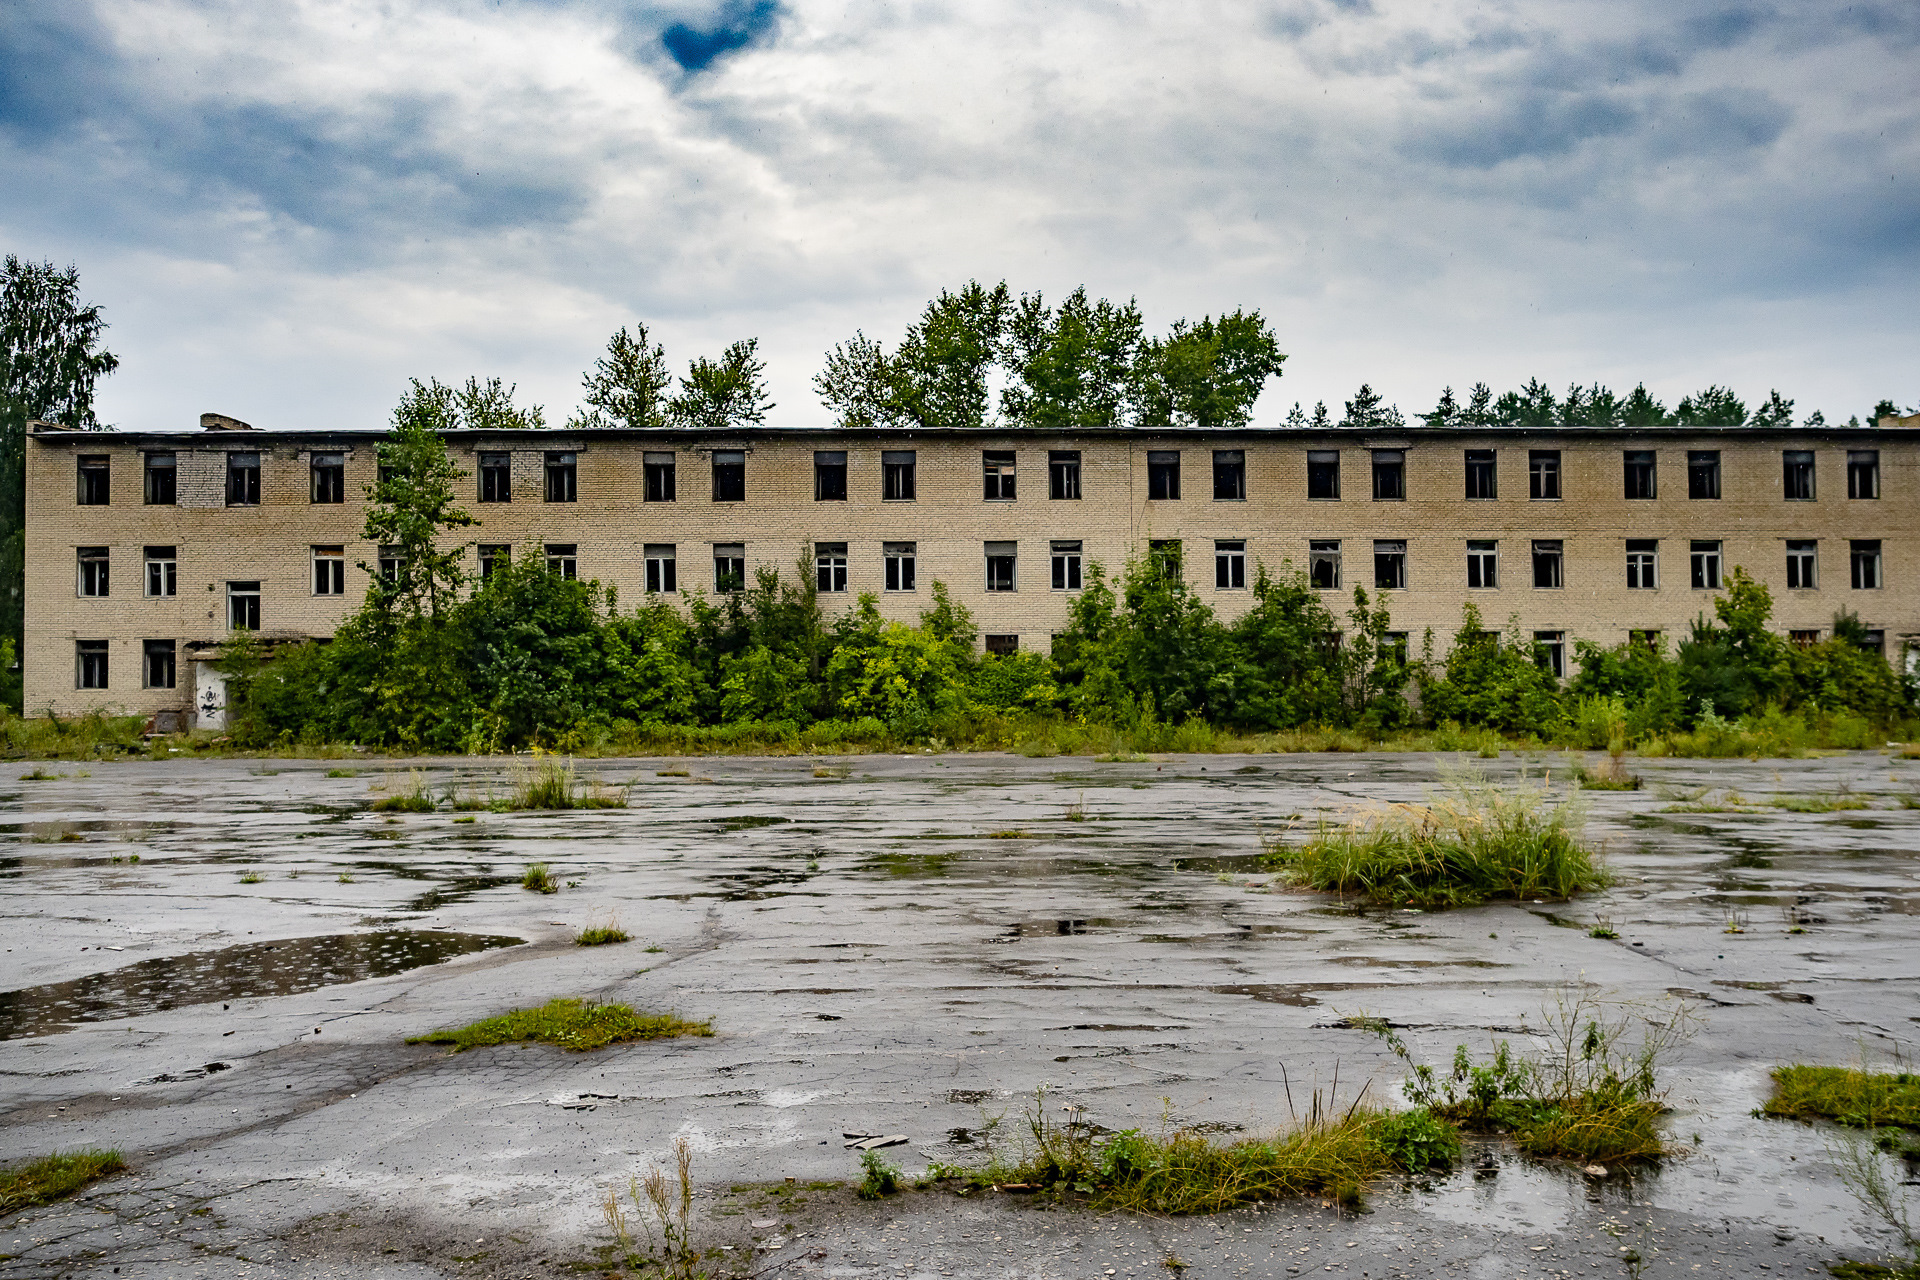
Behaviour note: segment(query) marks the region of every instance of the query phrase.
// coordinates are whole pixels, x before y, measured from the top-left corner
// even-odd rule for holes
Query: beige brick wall
[[[1396,630],[1452,632],[1469,597],[1489,622],[1613,643],[1638,628],[1680,636],[1715,596],[1688,586],[1689,540],[1721,539],[1725,568],[1741,564],[1774,589],[1777,628],[1827,631],[1843,607],[1886,634],[1890,657],[1920,628],[1920,436],[1897,431],[1758,433],[1432,433],[1414,430],[1393,439],[1267,431],[1208,437],[877,434],[777,431],[718,436],[545,433],[452,439],[468,509],[482,520],[461,541],[510,544],[522,556],[553,542],[578,545],[580,574],[610,584],[628,609],[644,594],[644,545],[675,544],[683,590],[712,590],[711,545],[742,541],[750,564],[791,571],[813,541],[849,543],[849,592],[829,609],[874,591],[886,616],[910,620],[926,607],[936,578],[973,612],[983,634],[1018,634],[1022,648],[1042,648],[1065,623],[1069,594],[1049,589],[1049,540],[1082,539],[1086,558],[1116,569],[1153,539],[1181,539],[1189,581],[1226,618],[1244,611],[1251,593],[1214,589],[1213,541],[1244,538],[1251,565],[1305,564],[1309,539],[1340,539],[1346,573],[1328,603],[1344,614],[1355,583],[1372,588],[1372,540],[1408,541],[1407,590],[1388,593]],[[191,698],[189,647],[226,637],[226,583],[259,580],[264,635],[327,635],[361,599],[377,548],[362,540],[363,488],[374,479],[374,435],[260,432],[151,434],[41,432],[28,445],[26,705],[30,713],[185,708]],[[159,448],[177,452],[180,501],[169,507],[142,503],[142,455]],[[226,453],[260,452],[263,503],[246,509],[225,506]],[[316,449],[347,452],[347,503],[310,503],[309,455]],[[1406,448],[1407,501],[1370,499],[1371,447]],[[715,448],[747,448],[746,501],[712,502],[710,455]],[[914,502],[881,500],[881,450],[914,449],[919,464]],[[881,544],[889,540],[918,544],[918,591],[883,593]],[[142,548],[177,546],[179,595],[155,599],[142,595]],[[1656,591],[1626,590],[1624,540],[1659,539],[1662,583]],[[1342,454],[1342,500],[1307,501],[1306,451],[1333,448]],[[812,456],[816,447],[847,451],[848,500],[814,502]],[[346,597],[313,595],[311,547],[344,544],[349,565]],[[677,455],[677,502],[643,503],[642,453],[668,449]],[[478,503],[478,451],[513,453],[513,502]],[[141,688],[143,640],[180,642],[179,687]],[[1782,448],[1815,450],[1816,500],[1790,503],[1782,496]],[[1211,450],[1245,450],[1248,500],[1212,499]],[[1648,502],[1624,499],[1621,451],[1655,450],[1659,497]],[[1882,496],[1865,502],[1845,497],[1848,448],[1879,450]],[[1688,449],[1721,451],[1722,498],[1690,501],[1685,477]],[[1563,499],[1528,500],[1528,449],[1561,450]],[[1529,543],[1539,537],[1565,541],[1565,588],[1532,588]],[[544,503],[544,454],[578,452],[578,502]],[[1082,499],[1049,500],[1046,463],[1053,448],[1081,451]],[[1479,537],[1499,541],[1500,586],[1467,591],[1464,543]],[[76,458],[84,454],[111,458],[111,504],[77,505]],[[1884,589],[1849,588],[1848,541],[1882,539]],[[1147,501],[1147,452],[1181,451],[1181,500]],[[1497,450],[1498,498],[1465,500],[1463,450]],[[1018,542],[1017,591],[984,591],[984,542]],[[1016,452],[1017,499],[983,500],[981,452]],[[1784,540],[1819,541],[1818,588],[1787,590]],[[81,598],[76,553],[89,545],[110,549],[110,595]],[[109,688],[76,689],[78,640],[109,643]]]

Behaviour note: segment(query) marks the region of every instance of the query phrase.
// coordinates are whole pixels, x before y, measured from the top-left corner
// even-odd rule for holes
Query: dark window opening
[[[312,546],[313,590],[316,596],[337,596],[346,594],[344,546]]]
[[[1082,564],[1083,546],[1080,540],[1054,540],[1050,545],[1052,587],[1056,590],[1079,590],[1082,586]]]
[[[714,566],[714,589],[717,594],[728,594],[744,590],[746,581],[744,544],[715,544],[713,548]]]
[[[815,501],[844,501],[847,497],[847,454],[843,451],[816,451],[814,455]]]
[[[1079,451],[1049,451],[1049,497],[1054,500],[1076,500],[1081,498],[1081,456]]]
[[[1565,633],[1561,631],[1535,631],[1533,635],[1535,661],[1555,679],[1565,678]]]
[[[1373,543],[1374,559],[1374,579],[1376,588],[1387,589],[1404,589],[1407,581],[1407,543],[1403,540],[1377,540]]]
[[[1403,450],[1372,450],[1372,463],[1373,498],[1377,501],[1391,501],[1404,500],[1406,496],[1405,479],[1405,456]]]
[[[544,549],[548,571],[568,580],[577,579],[577,544],[547,544]]]
[[[495,573],[505,569],[510,562],[510,547],[503,544],[482,544],[477,549],[480,580],[484,582],[492,578]]]
[[[145,580],[145,595],[152,597],[171,597],[177,595],[177,569],[176,548],[171,546],[146,546],[144,550]]]
[[[1787,565],[1787,584],[1789,589],[1815,589],[1817,569],[1817,542],[1812,540],[1793,540],[1786,543]]]
[[[1559,500],[1561,496],[1561,456],[1558,450],[1534,450],[1529,452],[1529,500]]]
[[[78,468],[77,479],[78,486],[77,499],[79,505],[110,505],[110,461],[107,455],[81,455],[77,461]]]
[[[1814,456],[1811,451],[1783,451],[1783,497],[1790,501],[1812,501],[1815,497],[1815,467]]]
[[[1307,455],[1308,495],[1309,500],[1338,500],[1340,496],[1340,471],[1338,451],[1309,451]]]
[[[1010,451],[988,451],[983,453],[983,495],[986,500],[1010,500],[1016,497],[1016,455]]]
[[[176,643],[172,640],[147,639],[143,641],[143,685],[147,688],[170,689],[176,687]]]
[[[1017,544],[1013,542],[988,542],[984,544],[985,568],[985,589],[989,592],[1013,592],[1016,588]]]
[[[1658,541],[1651,539],[1630,539],[1626,541],[1627,585],[1629,589],[1657,589],[1657,561]]]
[[[1564,587],[1563,572],[1563,542],[1559,540],[1533,540],[1531,550],[1533,573],[1533,586],[1537,589],[1558,589]]]
[[[1311,540],[1309,544],[1309,574],[1311,585],[1316,588],[1333,589],[1341,586],[1341,543],[1337,540]]]
[[[1213,483],[1215,500],[1244,500],[1246,496],[1246,479],[1244,450],[1216,450],[1213,454]]]
[[[916,588],[916,544],[912,542],[888,542],[883,544],[884,574],[885,590],[892,592],[913,592]]]
[[[847,589],[847,573],[848,559],[846,543],[818,543],[815,547],[817,590],[823,593],[844,593]]]
[[[511,455],[503,452],[489,452],[479,454],[480,493],[479,500],[484,503],[506,503],[511,501]]]
[[[1880,495],[1879,468],[1879,454],[1877,450],[1853,450],[1848,452],[1848,498],[1853,499],[1877,499]]]
[[[1178,539],[1149,540],[1149,562],[1164,579],[1177,580],[1183,577],[1183,566],[1182,543]]]
[[[550,503],[571,503],[577,501],[577,454],[570,452],[548,452],[545,458],[545,500]]]
[[[676,458],[673,452],[646,452],[643,457],[644,502],[676,502]]]
[[[1690,499],[1718,499],[1721,495],[1721,476],[1720,455],[1718,451],[1690,451],[1687,456],[1688,480],[1688,495]]]
[[[258,631],[261,623],[261,594],[259,581],[232,581],[227,583],[229,609],[228,614],[228,625],[231,630]]]
[[[1244,589],[1246,585],[1246,559],[1245,542],[1241,540],[1216,541],[1215,548],[1216,589],[1231,590]]]
[[[677,591],[677,546],[672,544],[648,544],[644,547],[646,590],[650,593],[672,593]]]
[[[227,475],[226,502],[228,506],[254,506],[260,503],[260,455],[256,452],[227,454]]]
[[[104,640],[76,641],[76,687],[82,689],[108,689],[108,642]]]
[[[1153,500],[1178,500],[1180,496],[1180,454],[1176,451],[1150,451],[1147,456],[1148,468],[1148,499]]]
[[[109,595],[109,549],[105,547],[80,547],[78,551],[79,583],[78,594],[83,597],[105,597]]]
[[[1018,652],[1018,634],[989,634],[984,636],[984,645],[986,653],[993,656],[1009,656]]]
[[[712,478],[713,502],[736,502],[745,500],[745,452],[736,450],[717,450],[712,455]]]
[[[1690,542],[1690,577],[1692,589],[1700,590],[1716,590],[1721,586],[1721,543],[1716,540],[1696,540]]]
[[[1882,544],[1880,540],[1854,540],[1850,542],[1851,586],[1855,589],[1878,589],[1884,585],[1882,574]]]
[[[177,470],[176,455],[171,452],[148,453],[145,458],[143,494],[145,503],[149,505],[174,505],[177,500]]]
[[[885,451],[882,455],[883,479],[883,500],[898,501],[910,501],[916,498],[916,463],[917,455],[915,451]]]
[[[1491,500],[1497,498],[1497,481],[1496,450],[1466,450],[1465,455],[1465,498],[1472,500]]]
[[[310,501],[315,504],[339,504],[345,502],[344,465],[344,453],[313,453],[310,458]]]
[[[1657,495],[1654,451],[1634,450],[1624,452],[1624,496],[1628,499],[1654,499]]]
[[[1809,648],[1819,643],[1822,635],[1820,628],[1812,629],[1790,629],[1788,634],[1790,642],[1797,648]]]
[[[1490,540],[1471,541],[1467,542],[1467,584],[1469,588],[1490,589],[1497,587],[1497,542]]]
[[[378,569],[380,577],[386,582],[397,584],[401,578],[406,562],[401,546],[385,543],[379,547],[378,558]]]

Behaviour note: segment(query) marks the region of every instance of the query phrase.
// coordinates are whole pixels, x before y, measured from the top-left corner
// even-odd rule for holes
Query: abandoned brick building
[[[1111,568],[1165,545],[1198,595],[1229,619],[1247,606],[1257,566],[1302,568],[1343,616],[1355,585],[1384,591],[1398,632],[1450,634],[1470,599],[1490,626],[1518,625],[1563,672],[1576,637],[1611,644],[1645,632],[1677,638],[1710,604],[1733,566],[1743,566],[1773,590],[1776,626],[1799,641],[1826,636],[1840,610],[1855,612],[1890,661],[1905,661],[1920,638],[1920,417],[1848,429],[1496,429],[1113,431],[1062,437],[996,429],[968,432],[756,428],[716,436],[684,431],[456,432],[447,438],[478,525],[465,536],[476,573],[498,556],[543,556],[557,571],[607,582],[628,606],[647,593],[733,590],[761,567],[810,567],[830,611],[871,591],[887,617],[915,618],[938,579],[974,614],[988,650],[1045,649],[1094,562]],[[237,627],[270,639],[328,635],[358,603],[383,550],[360,539],[377,432],[261,430],[209,413],[198,432],[81,432],[36,423],[27,446],[25,705],[30,715],[107,708],[160,716],[163,723],[218,723],[221,687],[207,660]]]

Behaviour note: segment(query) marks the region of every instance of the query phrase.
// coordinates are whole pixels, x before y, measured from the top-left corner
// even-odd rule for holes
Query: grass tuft
[[[861,1162],[864,1178],[855,1191],[859,1198],[867,1200],[876,1200],[895,1193],[899,1190],[900,1168],[886,1161],[877,1150],[868,1150],[862,1153]]]
[[[528,865],[523,875],[522,884],[523,889],[544,894],[558,893],[559,885],[551,876],[548,864],[541,861]]]
[[[1851,1127],[1872,1128],[1891,1126],[1920,1130],[1920,1074],[1905,1072],[1873,1072],[1850,1068],[1797,1065],[1778,1066],[1773,1071],[1774,1092],[1762,1109],[1770,1116],[1805,1119],[1825,1118]]]
[[[580,809],[606,809],[627,807],[626,791],[609,788],[596,780],[582,784],[576,779],[573,762],[549,757],[541,760],[533,767],[519,772],[512,796],[498,807],[507,809],[558,811]]]
[[[407,1043],[448,1044],[457,1052],[480,1047],[512,1043],[544,1042],[577,1052],[601,1048],[611,1044],[684,1036],[712,1036],[711,1022],[693,1022],[670,1014],[640,1014],[623,1004],[598,1004],[575,998],[557,998],[536,1009],[517,1010],[456,1029],[436,1031],[408,1038]]]
[[[1545,786],[1521,786],[1507,791],[1468,775],[1451,781],[1448,794],[1425,805],[1401,805],[1357,815],[1340,828],[1323,824],[1307,843],[1296,847],[1275,839],[1266,842],[1266,864],[1306,888],[1360,895],[1375,904],[1431,908],[1473,905],[1492,899],[1567,899],[1577,892],[1604,887],[1611,879],[1577,834],[1583,814],[1574,800],[1549,805]]]
[[[617,922],[610,921],[603,925],[591,925],[581,930],[575,937],[575,944],[581,946],[597,946],[623,943],[630,940],[630,935],[618,926]]]
[[[117,1150],[96,1150],[90,1149],[50,1155],[0,1171],[0,1213],[11,1213],[31,1206],[47,1204],[71,1194],[91,1182],[124,1169],[125,1163]]]

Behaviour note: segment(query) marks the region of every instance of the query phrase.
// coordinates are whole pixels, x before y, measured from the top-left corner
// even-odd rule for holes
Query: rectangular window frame
[[[848,590],[848,544],[844,542],[816,542],[814,548],[817,593],[826,594],[845,594]]]
[[[1647,501],[1656,500],[1658,495],[1657,476],[1657,452],[1653,450],[1623,450],[1623,494],[1627,501]]]
[[[983,551],[986,593],[994,594],[1015,593],[1018,588],[1018,546],[1016,541],[988,541],[983,543]]]
[[[1800,539],[1791,539],[1785,541],[1787,589],[1792,590],[1816,590],[1818,586],[1818,540]]]
[[[178,596],[178,571],[177,546],[143,546],[143,592],[146,598],[166,598]]]
[[[511,561],[511,548],[509,544],[479,544],[477,548],[477,559],[480,582],[486,582],[497,572],[508,566]]]
[[[677,544],[643,544],[643,554],[646,592],[650,594],[675,594],[677,590]]]
[[[1081,452],[1077,450],[1052,450],[1048,454],[1049,498],[1056,501],[1071,501],[1080,500],[1082,496],[1081,475]]]
[[[848,456],[845,450],[830,451],[816,450],[813,455],[814,481],[814,498],[815,502],[834,501],[848,501]]]
[[[544,502],[551,504],[567,504],[578,502],[578,452],[569,450],[546,451],[544,458]]]
[[[1339,590],[1342,584],[1342,545],[1340,539],[1310,539],[1308,553],[1308,573],[1310,586],[1322,590]]]
[[[982,635],[983,652],[990,657],[1011,657],[1019,651],[1019,637],[1017,633],[995,633]]]
[[[882,452],[882,500],[889,502],[911,502],[917,500],[917,450],[895,450]]]
[[[1562,458],[1560,450],[1529,450],[1529,501],[1562,501]]]
[[[1880,475],[1880,450],[1848,450],[1848,499],[1853,500],[1877,500],[1881,494]]]
[[[310,505],[336,505],[345,503],[345,452],[316,452],[309,455],[310,468]]]
[[[1084,548],[1082,540],[1059,539],[1050,541],[1050,553],[1051,589],[1057,591],[1076,591],[1082,589]]]
[[[228,580],[226,584],[227,616],[227,630],[259,632],[262,614],[261,582],[257,580]]]
[[[1625,546],[1627,577],[1627,590],[1657,590],[1659,585],[1659,541],[1655,539],[1626,539]]]
[[[310,545],[312,565],[311,579],[314,596],[342,596],[346,595],[345,560],[345,545]]]
[[[171,639],[142,639],[142,687],[149,689],[172,689],[177,687],[177,642]]]
[[[75,640],[75,688],[85,690],[104,690],[110,688],[110,646],[107,640]]]
[[[1534,590],[1560,590],[1565,588],[1565,548],[1563,539],[1532,539],[1531,543],[1532,583]]]
[[[1723,567],[1723,544],[1721,540],[1695,539],[1689,541],[1689,572],[1690,590],[1720,590],[1724,580]]]
[[[544,544],[542,549],[547,570],[566,580],[578,580],[578,544]]]
[[[111,584],[111,548],[104,546],[83,546],[76,548],[77,574],[76,593],[80,598],[99,599],[109,597]]]
[[[1563,680],[1566,675],[1566,632],[1561,630],[1535,630],[1533,634],[1534,655],[1537,663],[1556,680]]]
[[[1402,502],[1407,500],[1405,449],[1375,449],[1370,451],[1373,500],[1379,502]]]
[[[883,576],[884,590],[893,593],[910,593],[917,590],[917,543],[909,541],[883,542]]]
[[[1307,497],[1309,501],[1339,501],[1341,496],[1340,483],[1340,452],[1336,450],[1307,450]]]
[[[1498,566],[1498,541],[1490,539],[1467,540],[1467,585],[1470,590],[1498,590],[1499,575]]]
[[[177,454],[173,451],[153,451],[145,454],[143,461],[143,505],[177,505],[178,488],[177,479]]]
[[[747,579],[745,544],[717,544],[712,544],[712,555],[714,566],[714,593],[719,596],[746,591]]]
[[[1215,501],[1246,501],[1247,495],[1245,450],[1214,450],[1212,454],[1213,486],[1213,497]]]
[[[261,468],[262,456],[259,451],[234,451],[226,454],[226,507],[259,507],[261,498]]]
[[[1721,450],[1690,450],[1687,454],[1688,500],[1720,500],[1722,493]]]
[[[1246,572],[1247,551],[1245,539],[1214,540],[1215,590],[1245,590],[1247,585]]]
[[[87,506],[105,506],[111,504],[111,455],[83,454],[76,458],[76,504]]]
[[[1884,588],[1883,541],[1878,539],[1862,540],[1849,540],[1850,579],[1853,590],[1878,590]]]
[[[1783,501],[1816,501],[1815,474],[1815,453],[1810,450],[1782,450],[1782,463]]]
[[[1404,539],[1374,539],[1373,544],[1374,574],[1374,585],[1377,590],[1405,590],[1408,577],[1408,567],[1409,541]]]
[[[1149,501],[1180,501],[1180,452],[1176,450],[1148,450],[1147,455],[1147,497]]]
[[[643,455],[643,503],[670,503],[676,501],[677,457],[673,451],[645,451]]]
[[[713,450],[710,465],[713,503],[745,502],[746,498],[746,450]]]
[[[487,451],[478,454],[479,491],[478,501],[485,504],[511,503],[512,499],[512,454],[507,452]]]
[[[1017,452],[1010,450],[983,450],[982,455],[982,492],[984,501],[1014,501],[1017,495]]]
[[[1464,498],[1470,501],[1495,501],[1498,495],[1497,449],[1466,449],[1464,453]]]

